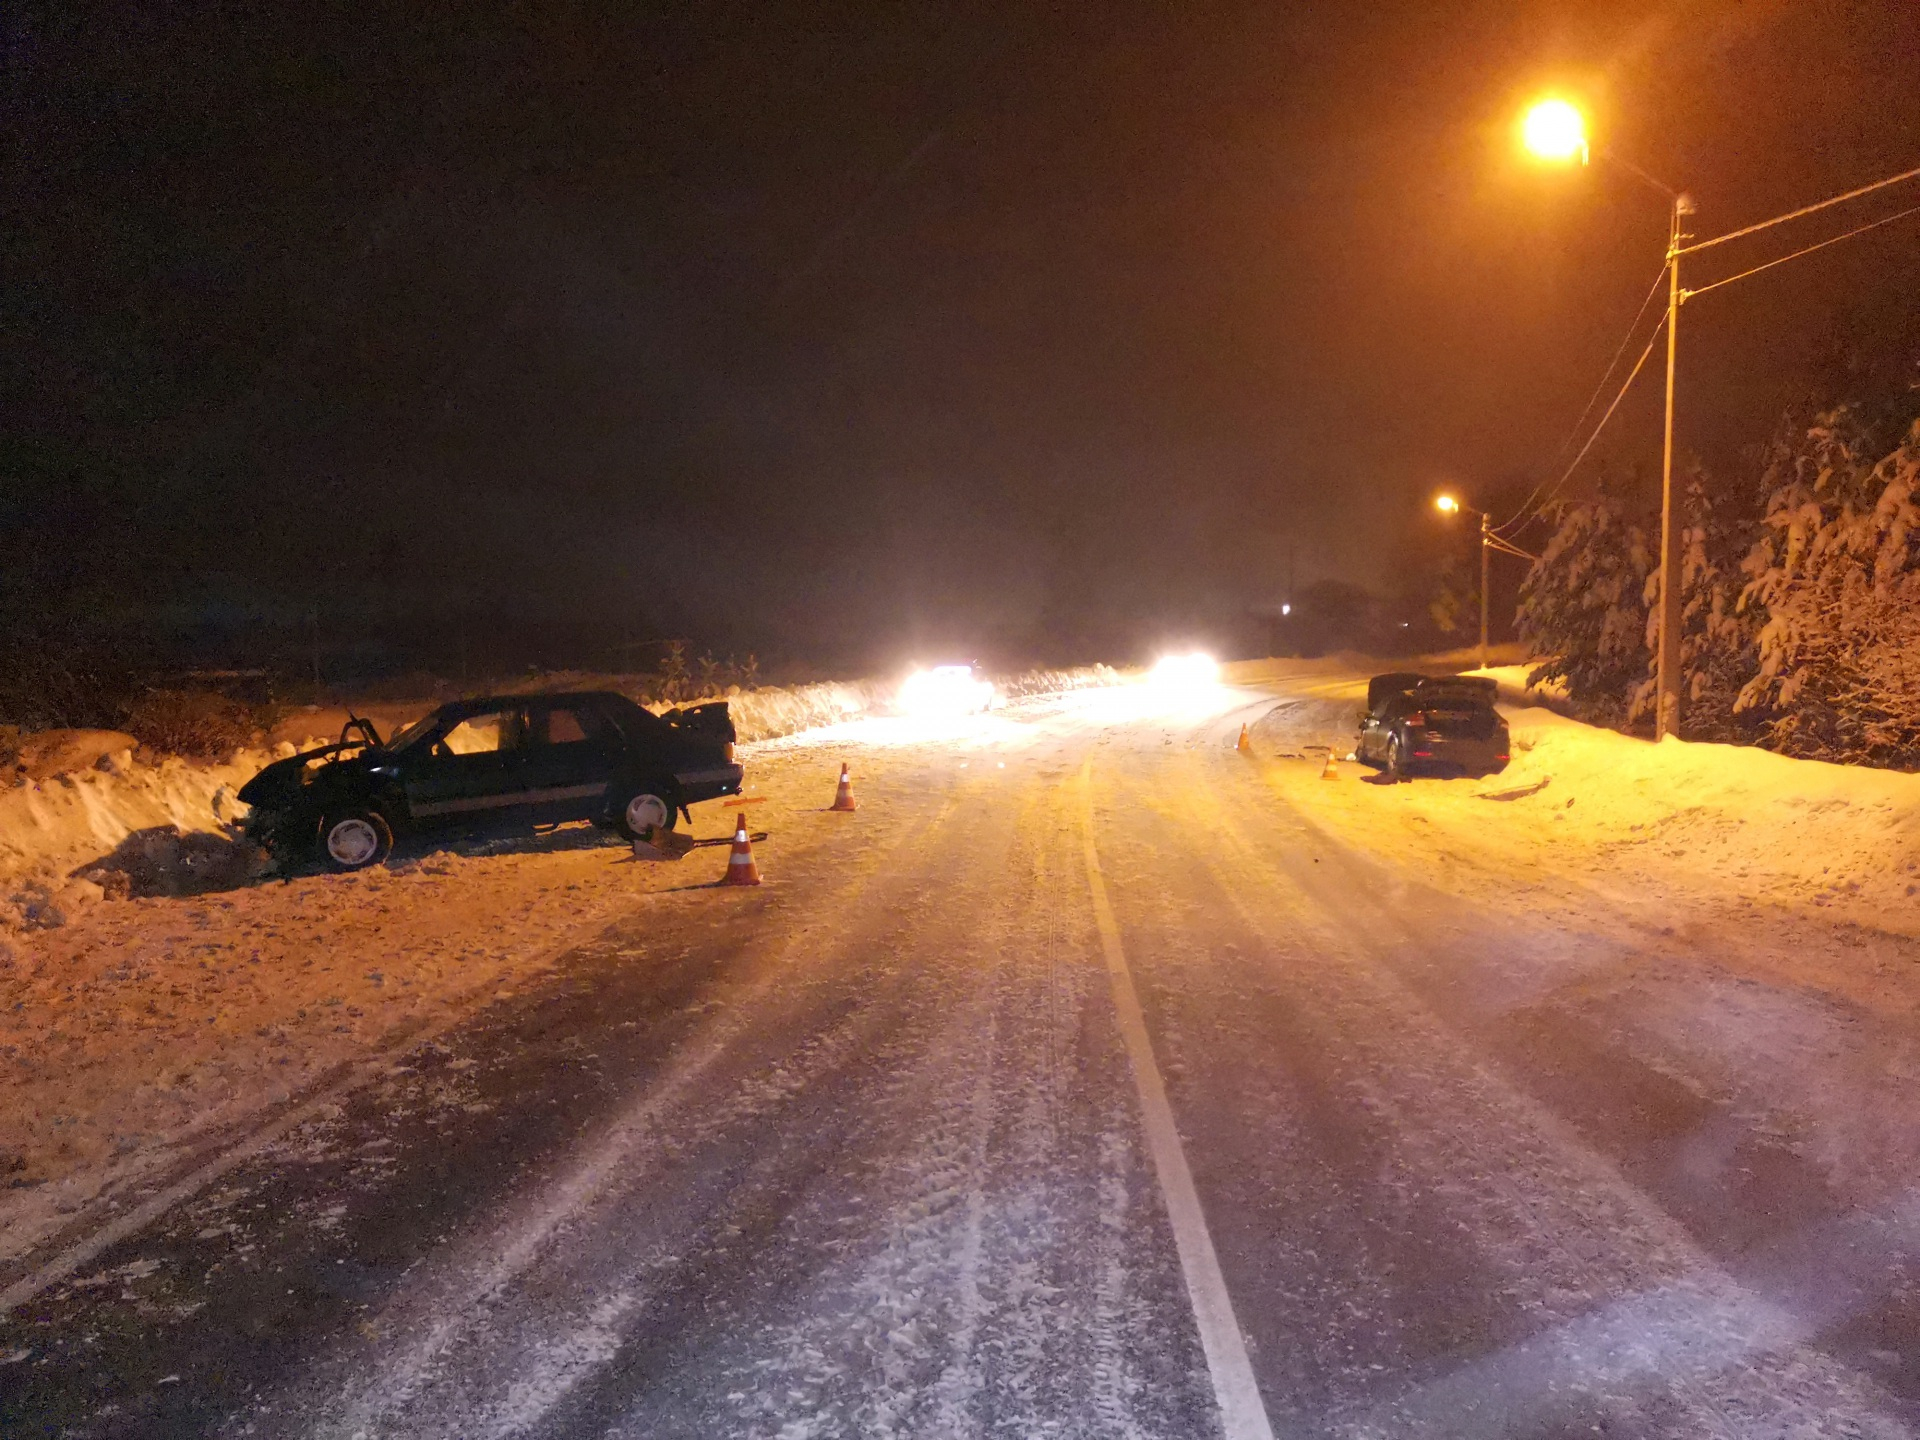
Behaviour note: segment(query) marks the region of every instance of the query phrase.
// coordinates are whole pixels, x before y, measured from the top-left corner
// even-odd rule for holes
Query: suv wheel
[[[384,818],[375,811],[352,811],[326,817],[321,826],[321,849],[328,868],[341,873],[359,870],[384,861],[391,853],[393,842],[392,832]]]
[[[657,827],[673,830],[677,822],[677,808],[661,787],[643,786],[626,800],[617,815],[617,827],[622,835],[631,840],[641,838],[649,828]]]
[[[1384,769],[1385,776],[1389,783],[1399,783],[1407,778],[1403,757],[1402,745],[1400,737],[1396,735],[1389,739]]]

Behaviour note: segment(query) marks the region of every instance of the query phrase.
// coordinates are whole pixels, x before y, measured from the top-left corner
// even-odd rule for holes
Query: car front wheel
[[[321,849],[328,868],[341,873],[359,870],[383,861],[391,854],[393,839],[390,827],[382,816],[372,811],[352,811],[326,817],[321,826]]]

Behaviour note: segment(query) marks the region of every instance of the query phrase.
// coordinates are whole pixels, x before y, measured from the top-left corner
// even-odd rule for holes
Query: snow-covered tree
[[[1592,499],[1560,504],[1549,513],[1555,530],[1523,583],[1517,625],[1530,654],[1544,661],[1530,672],[1529,683],[1558,679],[1582,712],[1599,721],[1624,719],[1634,687],[1644,679],[1648,668],[1646,583],[1654,558],[1647,525],[1628,498],[1633,488],[1630,475],[1623,480],[1604,478]]]
[[[1754,614],[1739,605],[1745,578],[1740,563],[1752,537],[1753,516],[1695,460],[1689,464],[1681,484],[1681,603],[1680,656],[1682,675],[1681,733],[1689,739],[1753,741],[1762,716],[1738,706],[1743,687],[1756,667]],[[1645,583],[1647,674],[1630,692],[1627,719],[1651,721],[1655,696],[1654,656],[1658,642],[1658,558]]]
[[[1905,408],[1890,415],[1847,404],[1822,412],[1800,436],[1776,443],[1768,457],[1764,531],[1743,564],[1749,579],[1740,600],[1760,621],[1757,636],[1758,669],[1738,697],[1742,708],[1767,710],[1767,743],[1788,753],[1853,763],[1920,769],[1920,502],[1920,426],[1910,394]]]

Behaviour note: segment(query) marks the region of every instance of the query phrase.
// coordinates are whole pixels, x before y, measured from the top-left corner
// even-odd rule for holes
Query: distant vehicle
[[[653,825],[671,829],[694,803],[740,792],[744,770],[732,760],[736,732],[724,701],[655,715],[618,693],[541,693],[451,701],[382,742],[371,722],[350,718],[338,743],[267,765],[238,794],[251,809],[245,833],[283,862],[316,858],[335,871],[354,871],[386,859],[397,835],[487,825],[538,825],[587,820],[635,839]]]
[[[1382,768],[1390,782],[1408,778],[1416,771],[1485,774],[1504,770],[1511,756],[1508,725],[1495,708],[1497,685],[1493,679],[1481,677],[1431,678],[1409,673],[1390,673],[1372,678],[1355,753],[1359,760]]]
[[[998,694],[992,683],[979,677],[972,663],[938,665],[913,671],[901,685],[896,703],[902,713],[922,717],[952,717],[983,713],[993,706]]]

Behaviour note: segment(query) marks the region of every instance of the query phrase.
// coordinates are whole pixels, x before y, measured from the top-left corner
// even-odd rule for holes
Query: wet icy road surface
[[[1907,1435],[1920,1385],[1910,1302],[1913,1208],[1845,1202],[1773,1129],[1638,1057],[1575,1011],[1538,1004],[1534,957],[1619,937],[1552,934],[1493,895],[1468,905],[1334,843],[1285,790],[1318,762],[1244,758],[1231,748],[1242,720],[1257,720],[1269,756],[1332,726],[1352,705],[1230,692],[1189,701],[1132,693],[1038,706],[947,728],[872,723],[816,744],[877,781],[842,837],[792,855],[766,846],[762,890],[650,895],[539,989],[503,998],[17,1309],[0,1330],[0,1426],[7,1435],[517,1436],[1197,1436],[1212,1435],[1708,1436]],[[1169,1146],[1199,1205],[1169,1204]],[[1145,1054],[1127,1043],[1128,996],[1138,996]],[[1155,1085],[1179,1130],[1155,1131]],[[1217,1295],[1195,1245],[1217,1257]],[[1236,1362],[1258,1389],[1235,1397]]]

